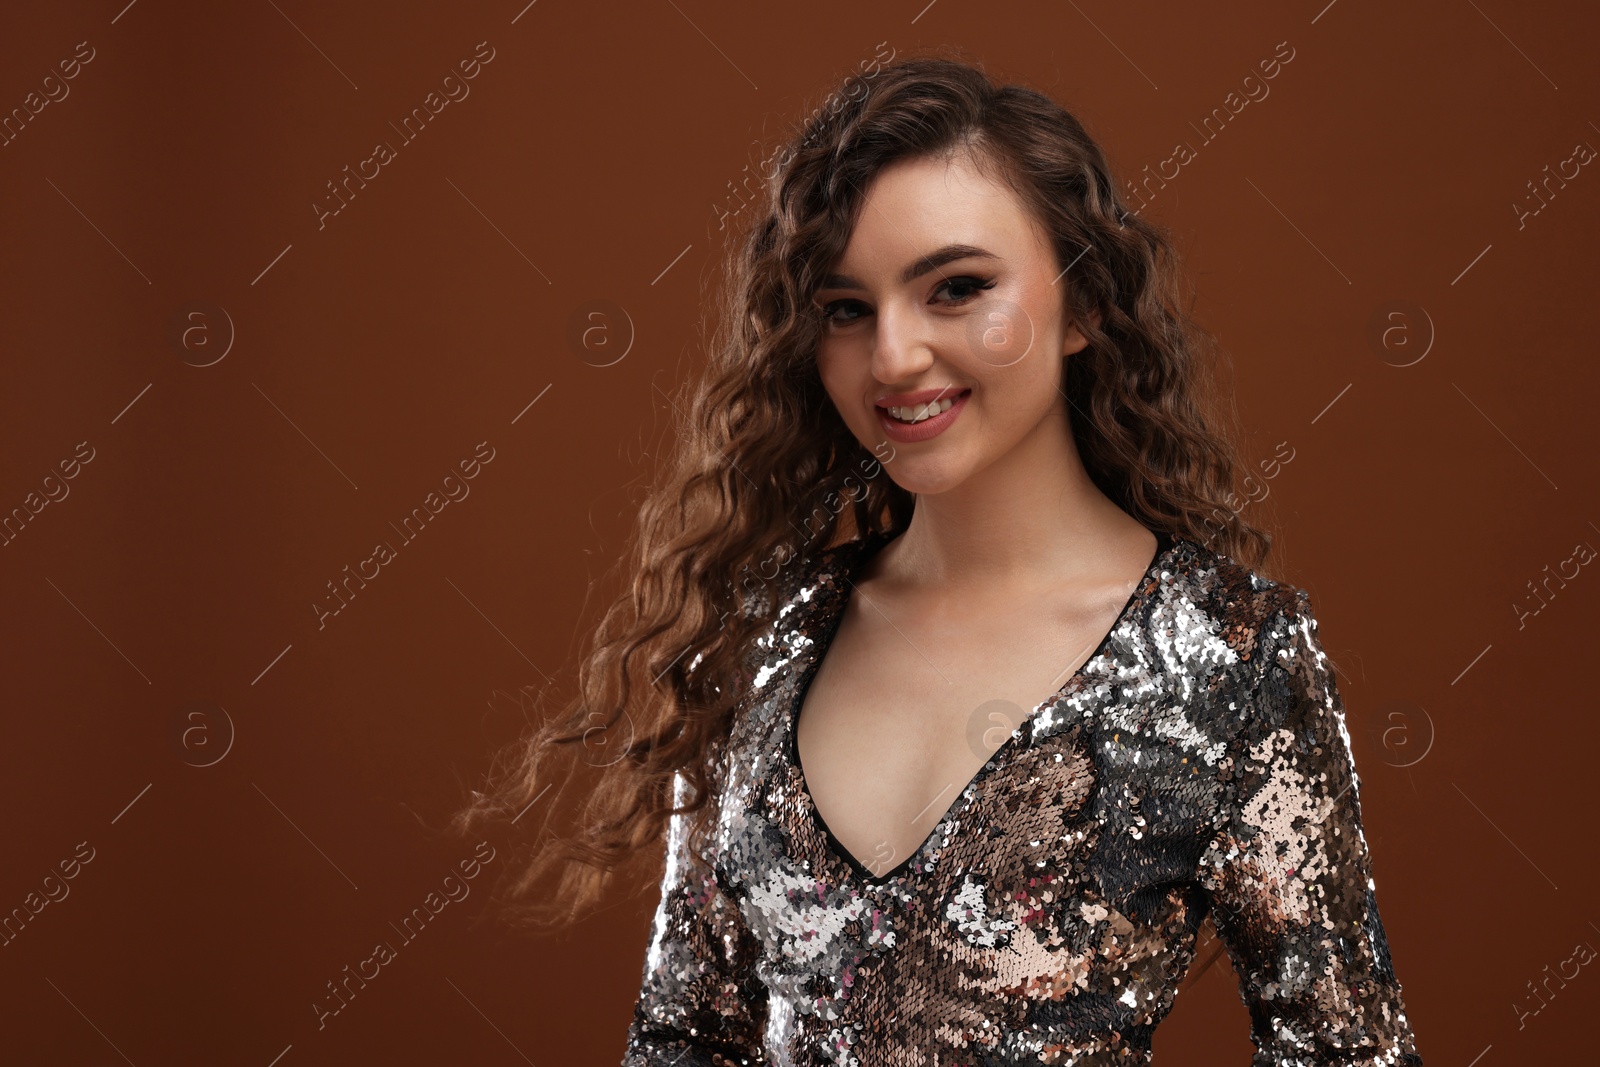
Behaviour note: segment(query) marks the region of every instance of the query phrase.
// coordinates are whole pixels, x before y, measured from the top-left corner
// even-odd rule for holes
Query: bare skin
[[[1156,536],[1105,496],[1087,476],[1073,441],[1061,386],[1064,360],[1088,344],[1065,311],[1067,278],[1043,230],[1007,186],[996,183],[965,158],[898,162],[878,175],[833,279],[815,297],[831,316],[818,353],[818,373],[844,421],[868,450],[886,441],[875,398],[932,387],[972,390],[957,421],[930,441],[896,442],[884,468],[896,483],[918,495],[909,529],[880,552],[855,586],[836,635],[807,692],[796,730],[807,787],[821,817],[844,848],[873,873],[886,873],[918,848],[1012,728],[1061,688],[1112,627],[1156,551]],[[952,242],[976,246],[992,256],[951,259],[905,282],[902,269]]]

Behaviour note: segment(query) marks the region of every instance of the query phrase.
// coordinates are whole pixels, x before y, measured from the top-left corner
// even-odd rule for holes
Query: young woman
[[[1237,460],[1201,404],[1203,335],[1179,309],[1175,260],[1167,237],[1125,208],[1102,152],[1072,116],[1036,91],[994,85],[973,66],[922,56],[856,78],[778,156],[765,201],[733,261],[713,364],[684,400],[688,416],[676,462],[642,513],[629,591],[604,621],[572,707],[519,750],[496,797],[478,796],[478,813],[519,811],[543,794],[554,752],[580,752],[599,777],[582,795],[582,832],[541,851],[516,886],[530,900],[541,874],[570,859],[554,901],[569,913],[597,898],[609,871],[666,835],[666,866],[624,1064],[1143,1064],[1210,919],[1239,976],[1261,1064],[1421,1064],[1379,918],[1343,710],[1307,594],[1261,570],[1271,539],[1230,507]]]

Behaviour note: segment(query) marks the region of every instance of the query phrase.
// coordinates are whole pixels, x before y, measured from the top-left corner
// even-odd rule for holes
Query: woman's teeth
[[[885,410],[898,421],[914,424],[923,421],[947,410],[954,404],[954,398],[946,398],[942,400],[912,407],[890,407]]]

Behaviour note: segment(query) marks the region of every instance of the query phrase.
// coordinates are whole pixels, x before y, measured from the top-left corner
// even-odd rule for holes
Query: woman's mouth
[[[905,442],[924,441],[938,435],[954,422],[971,394],[971,389],[966,389],[947,397],[910,406],[875,407],[887,435],[895,440]]]

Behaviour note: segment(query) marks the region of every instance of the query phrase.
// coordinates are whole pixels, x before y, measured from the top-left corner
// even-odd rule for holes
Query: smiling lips
[[[897,420],[910,424],[916,424],[949,409],[958,399],[970,393],[970,389],[959,389],[947,386],[920,390],[914,393],[885,395],[878,398],[875,405],[882,411],[886,411]]]
[[[970,397],[971,390],[946,387],[923,390],[908,394],[894,394],[878,398],[874,406],[885,434],[893,440],[904,443],[914,443],[928,440],[938,435],[954,423]]]

